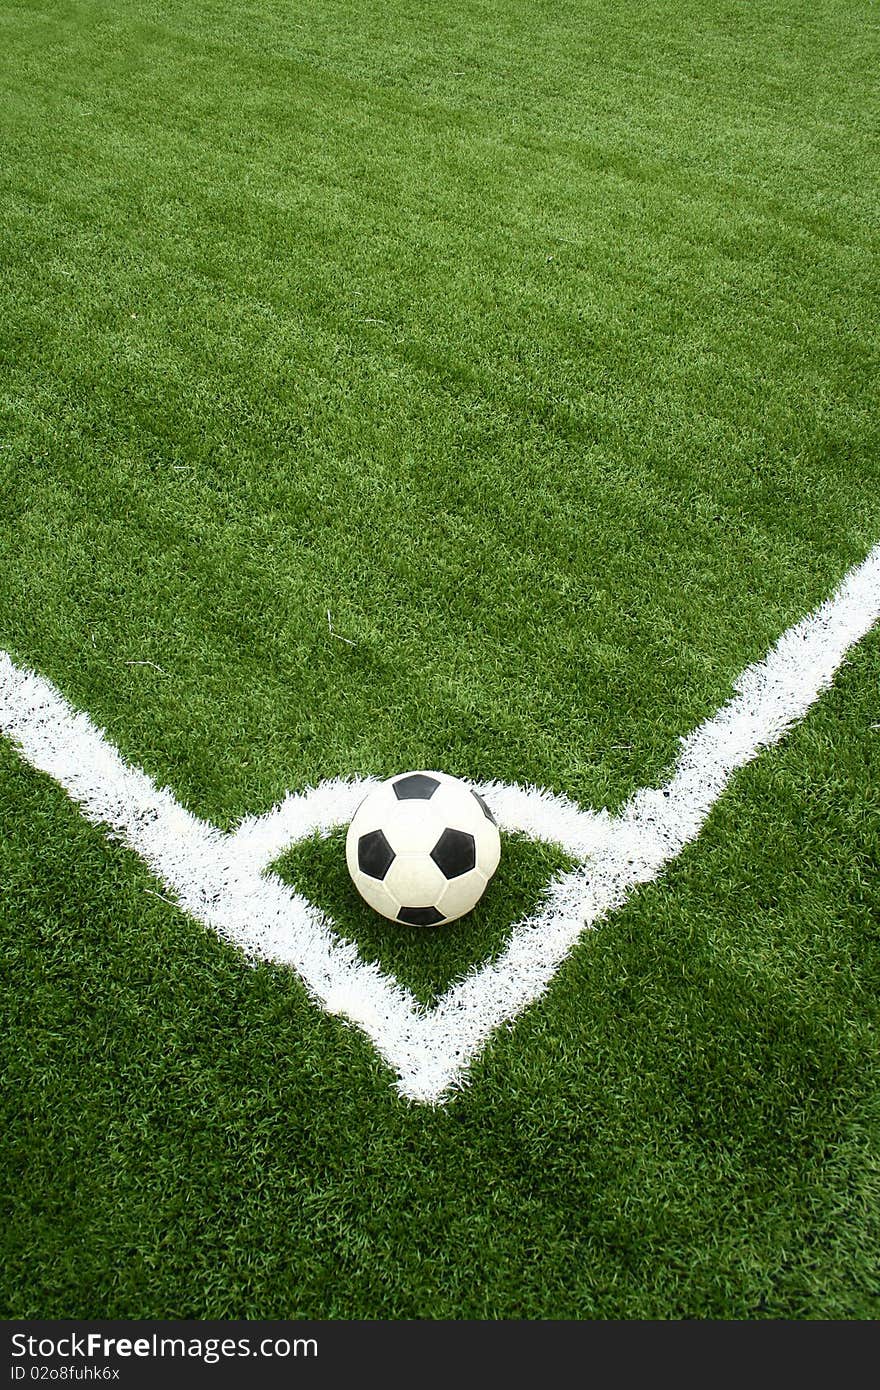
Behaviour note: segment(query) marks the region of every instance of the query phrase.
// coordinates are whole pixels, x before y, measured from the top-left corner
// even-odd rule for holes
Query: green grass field
[[[54,682],[125,754],[193,812],[225,829],[324,779],[436,766],[467,779],[530,783],[609,811],[666,775],[683,736],[730,697],[733,681],[880,541],[878,445],[876,7],[863,0],[437,1],[274,0],[35,3],[0,4],[0,648]],[[543,999],[489,1041],[462,1092],[437,1108],[404,1101],[369,1040],[315,1005],[293,972],[245,960],[161,896],[155,878],[0,738],[0,909],[4,966],[2,1312],[5,1317],[326,1318],[877,1318],[880,1314],[880,891],[880,633],[872,633],[790,738],[739,774],[696,843],[573,950]],[[467,964],[491,954],[566,858],[558,848],[513,840],[479,913],[423,947],[360,907],[337,837],[299,845],[278,867],[426,1000]]]

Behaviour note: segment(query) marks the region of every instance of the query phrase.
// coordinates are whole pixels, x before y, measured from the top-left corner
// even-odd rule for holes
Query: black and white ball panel
[[[446,879],[453,879],[476,868],[476,843],[473,835],[469,832],[447,827],[443,831],[430,853],[430,857],[438,866]]]
[[[375,829],[360,835],[357,842],[357,860],[360,871],[372,878],[383,880],[395,857],[395,853],[382,829]]]
[[[500,837],[488,806],[463,782],[444,773],[419,771],[394,777],[374,788],[357,809],[350,825],[346,845],[347,863],[354,883],[367,902],[386,917],[415,925],[436,925],[462,915],[474,906],[497,867],[500,855]]]
[[[429,926],[438,925],[445,921],[443,913],[433,906],[424,908],[412,907],[401,907],[398,912],[396,920],[410,925],[423,926]]]
[[[427,773],[412,773],[393,780],[392,785],[395,797],[399,800],[430,800],[441,784],[439,778]]]
[[[396,919],[400,904],[396,902],[393,896],[388,890],[383,882],[362,875],[356,881],[357,888],[363,898],[375,911],[392,920]]]
[[[493,814],[482,796],[471,788],[471,793],[481,808],[485,817],[489,820],[491,824],[497,826],[497,822]]]
[[[384,880],[385,886],[400,906],[415,907],[428,907],[437,903],[447,883],[445,876],[429,857],[422,853],[405,852],[396,856]]]
[[[453,920],[470,911],[482,895],[489,879],[476,868],[470,872],[455,879],[448,881],[436,905],[443,915],[445,921]]]

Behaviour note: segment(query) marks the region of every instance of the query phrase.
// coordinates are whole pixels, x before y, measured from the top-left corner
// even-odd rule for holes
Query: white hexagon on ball
[[[387,918],[417,926],[440,925],[463,916],[477,904],[500,861],[500,836],[491,811],[482,798],[460,779],[435,771],[419,771],[396,775],[374,788],[359,806],[349,826],[346,842],[346,859],[351,878],[365,902]]]

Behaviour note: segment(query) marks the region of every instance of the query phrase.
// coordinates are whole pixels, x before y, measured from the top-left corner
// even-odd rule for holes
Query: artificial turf
[[[670,767],[679,737],[720,705],[740,670],[823,597],[880,536],[876,401],[876,140],[869,122],[873,14],[868,3],[528,4],[212,3],[7,4],[0,9],[0,363],[0,645],[56,682],[138,764],[198,814],[226,827],[323,778],[436,766],[474,780],[528,781],[611,810]],[[878,643],[870,636],[790,741],[739,775],[694,846],[576,949],[541,1002],[489,1043],[463,1093],[438,1110],[402,1102],[368,1041],[313,1005],[295,976],[250,966],[159,897],[147,871],[1,745],[0,892],[5,957],[3,1311],[10,1316],[625,1317],[877,1317],[880,1307],[877,1023]],[[437,960],[403,960],[380,922],[361,919],[330,838],[290,860],[347,931],[430,995],[457,965],[441,941]],[[542,849],[510,843],[510,913],[539,888]],[[489,950],[504,934],[501,917],[484,924]]]

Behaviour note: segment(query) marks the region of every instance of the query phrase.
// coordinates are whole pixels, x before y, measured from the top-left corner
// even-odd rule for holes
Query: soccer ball
[[[374,788],[357,809],[348,829],[346,844],[347,865],[354,884],[367,903],[387,919],[419,926],[432,926],[449,922],[469,912],[481,897],[500,860],[500,835],[487,803],[461,780],[443,773],[419,771],[396,776]]]

